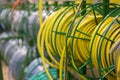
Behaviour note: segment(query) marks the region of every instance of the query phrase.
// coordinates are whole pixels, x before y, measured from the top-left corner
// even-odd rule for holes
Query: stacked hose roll
[[[43,72],[40,72],[32,77],[30,80],[49,80],[49,79],[45,71],[41,71]],[[51,74],[52,75],[54,80],[57,80],[59,75],[58,74],[58,70],[55,69],[51,69],[49,70]]]
[[[11,26],[10,11],[12,10],[8,9],[3,9],[0,14],[0,21],[3,25],[3,28],[7,30],[10,30]]]
[[[99,75],[100,73],[99,79],[103,79],[105,77],[111,80],[112,78],[112,80],[116,78],[116,72],[112,72],[114,69],[112,71],[108,69],[114,68],[113,67],[114,63],[114,55],[112,56],[109,54],[110,48],[113,44],[115,42],[120,38],[119,31],[120,33],[119,26],[119,18],[117,19],[115,18],[120,16],[112,17],[108,17],[109,15],[106,17],[108,18],[103,19],[103,15],[99,14],[98,9],[102,9],[100,7],[101,4],[95,5],[97,4],[90,6],[87,8],[87,12],[83,15],[81,15],[82,13],[82,11],[79,12],[79,14],[77,14],[77,18],[75,14],[77,10],[73,7],[69,7],[61,8],[60,10],[56,11],[47,18],[43,23],[40,30],[39,31],[37,41],[38,49],[41,56],[43,62],[43,66],[50,80],[53,80],[52,76],[51,76],[49,71],[46,66],[46,63],[50,65],[52,67],[59,69],[59,76],[60,80],[62,80],[62,71],[65,70],[65,66],[67,66],[69,72],[79,72],[79,76],[77,73],[78,76],[84,80],[89,77],[86,77],[85,74],[81,75],[83,73],[80,73],[81,69],[86,65],[92,66],[91,70],[92,72],[94,67],[98,69]],[[47,51],[50,61],[47,58],[44,54],[45,51]],[[65,65],[65,59],[67,58],[67,62]],[[107,70],[104,68],[109,67]],[[93,73],[93,77],[95,74],[96,73]],[[72,24],[73,20],[75,22]],[[112,26],[111,28],[107,26]],[[113,13],[115,12],[113,9]],[[85,10],[84,8],[83,12]],[[112,22],[115,21],[114,23]],[[97,33],[97,37],[96,35]]]
[[[28,17],[28,25],[29,23],[28,27],[29,25],[28,32],[30,33],[28,33],[33,40],[37,38],[37,34],[39,29],[39,18],[38,11],[34,12]],[[45,20],[47,16],[47,11],[45,10],[44,9],[42,14],[43,16],[43,20]],[[28,29],[23,29],[26,30]],[[33,33],[34,33],[34,34],[33,35]]]
[[[11,31],[10,35],[9,32],[7,35],[7,32],[1,35],[3,36],[0,37],[0,48],[1,46],[0,51],[2,56],[4,60],[7,64],[9,66],[10,74],[9,72],[10,78],[9,78],[10,80],[13,75],[14,79],[18,79],[21,74],[20,75],[23,65],[24,61],[26,57],[27,52],[25,51],[27,51],[26,46],[23,46],[23,42],[24,43],[27,45],[29,45],[24,42],[24,41],[16,39],[10,39],[9,37],[14,37],[23,35],[24,36],[24,40],[28,42],[29,41],[33,40],[36,41],[37,33],[40,27],[39,28],[39,24],[38,11],[34,12],[32,10],[29,14],[31,15],[28,15],[28,12],[26,11],[20,10],[22,11],[15,10],[13,14],[13,18],[11,18],[11,10],[9,9],[3,9],[0,15],[0,22],[4,25],[4,29],[7,30]],[[33,71],[30,73],[26,73],[32,75],[38,74],[33,72],[35,72],[39,71],[40,67],[38,64],[38,68],[35,67]],[[44,21],[48,14],[48,12],[45,9],[42,14],[43,14],[43,19]],[[3,38],[9,38],[8,40],[1,40]],[[22,41],[22,44],[18,43]],[[10,23],[8,26],[7,23]],[[28,75],[27,77],[29,78]],[[7,37],[4,37],[5,36]],[[30,53],[31,55],[31,52]]]
[[[111,72],[107,77],[109,79],[116,80],[117,78],[116,71],[112,70],[113,69],[115,68],[110,66],[116,65],[116,63],[114,62],[116,59],[116,55],[115,53],[109,54],[110,49],[119,38],[120,40],[120,26],[119,22],[120,18],[119,19],[119,14],[115,17],[109,17],[105,20],[102,21],[95,30],[93,36],[92,34],[91,46],[91,50],[92,62],[95,67],[100,70],[110,67],[112,68],[104,70],[101,73],[99,70],[100,74],[101,75],[105,74],[111,70]]]
[[[14,10],[12,17],[11,16],[11,9],[3,9],[0,15],[0,19],[1,23],[5,26],[3,26],[5,30],[7,30],[11,31],[15,34],[19,35],[23,35],[26,41],[31,41],[32,39],[32,41],[36,39],[38,31],[40,27],[39,26],[39,18],[38,11],[32,12],[34,11],[29,12],[24,10],[18,11],[19,10]],[[43,20],[45,20],[48,15],[48,12],[45,10],[43,10],[42,17],[43,15]]]
[[[11,30],[15,32],[19,35],[24,32],[24,28],[27,26],[27,22],[28,12],[24,11],[14,11],[14,14],[13,19],[11,24],[12,24]]]
[[[19,77],[21,69],[22,69],[22,66],[27,53],[27,47],[22,45],[21,40],[17,39],[6,40],[4,39],[9,37],[10,36],[14,36],[10,33],[5,33],[7,32],[3,33],[0,35],[0,50],[1,54],[0,54],[2,57],[4,61],[5,61],[9,68],[9,77],[8,75],[9,79],[12,79],[12,75],[14,79],[17,79]]]
[[[22,46],[21,48],[20,46],[18,50],[14,52],[14,56],[13,54],[11,61],[10,59],[10,63],[9,66],[10,74],[13,74],[11,75],[15,78],[13,79],[18,79],[20,75],[21,69],[22,71],[22,66],[24,62],[27,52],[27,47],[26,46]],[[19,55],[19,56],[18,57],[18,55]]]
[[[89,43],[91,38],[91,36],[94,30],[97,26],[96,21],[95,23],[95,19],[93,15],[89,15],[87,16],[82,20],[80,24],[79,23],[75,23],[77,24],[73,26],[77,27],[77,30],[78,32],[73,33],[73,36],[82,38],[80,39],[75,39],[74,37],[73,41],[73,45],[70,46],[73,48],[73,52],[75,57],[74,59],[78,61],[79,60],[82,64],[86,62],[88,60],[89,56],[89,45],[90,47]],[[97,16],[97,18],[98,24],[102,19],[102,17],[101,16]],[[84,47],[84,49],[81,48]],[[83,34],[81,33],[84,32]],[[85,39],[87,40],[84,40]],[[82,54],[84,55],[81,55]]]
[[[4,63],[5,61],[9,68],[9,80],[13,80],[13,78],[16,80],[19,78],[22,68],[24,62],[26,57],[27,53],[28,50],[26,46],[23,46],[21,40],[15,39],[5,40],[5,38],[7,38],[11,36],[13,36],[13,34],[4,32],[4,34],[3,32],[0,36],[0,50],[1,54],[0,55],[3,57]],[[42,64],[41,64],[42,62],[40,58],[33,60],[28,66],[27,65],[25,70],[27,71],[24,71],[26,74],[24,78],[25,80],[29,80],[34,76],[38,74],[40,72],[44,71],[43,68]],[[31,52],[30,53],[31,55]]]
[[[1,45],[0,46],[0,51],[2,56],[6,62],[8,64],[9,64],[13,54],[13,52],[17,50],[18,48],[17,43],[19,42],[16,40],[7,40],[9,41],[4,40],[0,40]],[[12,34],[4,33],[2,34],[1,34],[0,38],[5,38],[11,35]],[[13,50],[12,51],[12,49],[13,49]]]
[[[37,58],[33,60],[28,66],[26,70],[26,75],[25,80],[29,80],[34,76],[43,71],[44,71],[41,58]],[[47,65],[47,67],[48,67],[48,66]]]
[[[59,59],[60,62],[62,56],[61,56],[63,52],[63,48],[65,53],[65,49],[64,48],[66,44],[66,35],[70,27],[69,27],[71,23],[74,18],[76,10],[75,7],[73,10],[73,7],[65,7],[67,8],[63,8],[57,11],[48,17],[43,24],[43,26],[40,30],[39,34],[38,35],[38,49],[40,49],[41,56],[43,55],[42,51],[44,50],[43,47],[44,44],[45,46],[46,51],[47,49],[48,54],[52,60],[52,62],[53,62],[58,66],[59,66],[59,62],[55,59],[54,60],[54,56],[57,56]],[[74,51],[76,51],[73,53],[77,53],[75,55],[76,62],[77,60],[79,64],[80,65],[86,61],[88,60],[89,50],[88,51],[89,47],[89,43],[88,45],[90,39],[91,38],[89,38],[93,31],[97,25],[96,26],[95,20],[93,15],[90,15],[86,16],[84,20],[81,23],[83,24],[77,24],[79,25],[78,29],[79,31],[83,31],[87,30],[86,31],[85,33],[89,35],[87,36],[83,34],[83,35],[79,33],[75,33],[77,34],[74,36],[73,35],[74,39],[76,36],[76,40],[74,42],[74,46],[72,47],[70,43],[69,44],[70,47],[68,48],[72,48],[74,47]],[[84,46],[82,45],[84,45],[86,49],[84,51],[84,49],[82,50],[81,48],[81,51],[76,50],[78,46],[75,45],[78,45],[76,44]],[[69,58],[72,60],[67,64],[70,64],[70,62],[75,69],[76,67],[74,65],[71,54],[73,52],[69,52]],[[99,14],[98,16],[95,17],[97,17],[97,21],[100,22],[102,18]],[[78,17],[76,20],[76,24],[73,25],[76,26],[77,22],[83,17]],[[80,43],[79,40],[77,40],[77,36],[79,38],[80,36],[81,40],[80,41],[83,41],[83,44]],[[74,30],[75,32],[75,27],[73,27],[73,29],[71,31],[71,35],[72,37]],[[81,54],[81,53],[86,55],[84,55],[80,57],[79,54]],[[79,42],[79,44],[77,43],[75,42]],[[48,62],[46,60],[46,59],[44,61]],[[84,39],[85,37],[86,39],[86,40]]]
[[[116,58],[114,63],[116,64],[117,68],[116,67],[117,75],[117,80],[119,80],[120,78],[120,63],[119,65],[120,61],[120,54],[119,56],[120,50],[120,40],[119,38],[111,48],[110,50],[110,54],[114,52],[115,52],[116,56],[114,57]]]
[[[114,64],[118,67],[116,69],[117,73],[116,77],[117,75],[117,80],[119,80],[120,78],[119,74],[120,75],[119,71],[120,73],[120,66],[119,68],[120,64],[119,66],[120,60],[120,54],[119,56],[120,50],[120,39],[118,39],[112,46],[110,50],[110,54],[113,53],[115,54],[115,59]]]

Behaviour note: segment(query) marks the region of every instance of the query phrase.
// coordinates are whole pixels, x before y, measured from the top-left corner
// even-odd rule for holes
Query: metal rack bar
[[[107,0],[103,0],[104,5],[103,8],[104,12],[103,19],[109,12],[109,2],[111,1]]]

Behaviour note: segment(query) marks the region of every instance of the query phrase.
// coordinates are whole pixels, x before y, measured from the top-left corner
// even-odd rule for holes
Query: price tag
[[[94,5],[95,4],[98,3],[102,3],[104,1],[102,0],[93,0]]]

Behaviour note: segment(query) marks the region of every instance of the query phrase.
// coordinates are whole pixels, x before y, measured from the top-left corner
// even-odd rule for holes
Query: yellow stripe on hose
[[[82,64],[86,62],[88,60],[89,56],[89,42],[91,41],[79,39],[75,39],[74,42],[73,49],[75,54],[75,58],[76,60],[80,59],[80,61]],[[84,19],[79,25],[77,30],[81,31],[89,35],[91,35],[89,36],[88,36],[85,35],[78,32],[75,34],[75,37],[86,38],[87,39],[91,39],[91,37],[89,37],[92,35],[93,32],[97,25],[96,24],[94,18],[94,16],[86,16]],[[98,16],[97,15],[97,19],[98,23],[101,21],[102,17]]]
[[[119,41],[116,42],[119,42],[119,45],[116,52],[117,56],[117,80],[120,80],[120,38]]]
[[[101,58],[101,65],[99,62],[101,69],[106,68],[112,65],[114,65],[115,55],[113,55],[113,56],[109,54],[110,49],[113,44],[113,43],[114,42],[110,41],[109,40],[113,40],[115,43],[120,37],[120,35],[118,35],[120,31],[119,25],[120,26],[119,24],[114,22],[114,24],[112,26],[107,33],[105,37],[110,39],[108,40],[107,39],[104,39],[103,42],[104,43],[101,43],[102,37],[98,35],[96,36],[93,44],[92,57],[93,64],[97,69],[98,67],[98,62],[97,57]],[[110,17],[111,18],[107,18],[98,31],[98,34],[103,35],[104,35],[104,33],[107,29],[109,25],[110,25],[112,21],[114,21],[114,18]],[[116,75],[115,72],[110,73],[107,77],[108,79],[112,80],[116,79]],[[103,75],[107,72],[109,72],[107,71],[109,70],[105,71],[102,73]],[[102,44],[102,49],[100,51],[100,45]],[[101,51],[101,55],[99,56],[98,52]],[[96,34],[94,32],[93,36]],[[93,39],[93,37],[91,38]],[[96,29],[97,31],[97,28]]]
[[[39,30],[38,35],[37,42],[38,50],[40,53],[42,59],[44,70],[45,68],[46,73],[48,76],[50,80],[52,80],[52,78],[46,66],[45,60],[46,62],[44,55],[44,43],[45,33],[44,29],[45,31],[44,27],[48,21],[46,19],[43,25],[42,24],[40,31]],[[49,19],[50,17],[50,20],[52,16],[55,16],[53,15],[48,18]]]
[[[95,48],[92,48],[93,49],[92,52],[93,65],[96,67],[98,67],[97,62],[97,50],[96,52],[97,49],[96,48],[98,48],[99,40],[96,39],[99,39],[99,36],[96,36],[95,41],[94,39],[94,43],[93,43]],[[106,21],[103,25],[102,23],[102,27],[101,25],[102,29],[105,29],[103,27],[107,25],[108,23],[109,25],[110,19],[109,19],[107,20]],[[93,35],[94,36],[97,29],[98,28],[96,28],[92,36],[92,39],[93,39]],[[93,40],[90,40],[92,41],[93,41]],[[99,25],[98,24],[98,26],[99,26]],[[90,45],[91,45],[91,44],[90,43]]]
[[[113,3],[120,4],[120,0],[110,0],[110,3]]]
[[[42,6],[43,0],[39,0],[39,15],[40,13],[39,17],[40,21],[40,26],[42,26]]]
[[[119,54],[118,56],[117,65],[117,80],[120,80],[120,51],[119,51],[118,55]]]
[[[45,43],[46,47],[46,49],[49,56],[52,60],[54,62],[58,65],[58,61],[57,63],[56,61],[52,56],[51,54],[55,55],[54,54],[55,52],[50,44],[51,44],[51,40],[50,42],[51,38],[51,33],[52,35],[51,31],[52,33],[51,28],[51,27],[54,21],[58,14],[59,16],[60,12],[61,12],[65,9],[60,10],[62,11],[57,11],[57,13],[53,15],[53,13],[51,19],[48,20],[51,20],[47,23],[49,24],[46,24],[46,29],[45,33],[46,33],[45,41],[46,45]]]
[[[60,80],[62,80],[62,74],[64,62],[63,64],[64,61],[65,53],[66,48],[64,48],[62,52],[61,58],[60,61],[60,65],[59,72]]]
[[[63,32],[63,33],[66,33],[69,27],[70,24],[70,21],[72,21],[73,18],[74,16],[74,12],[73,9],[69,11],[67,14],[65,14],[65,15],[60,22],[59,21],[55,23],[55,25],[53,31],[56,31],[56,26],[57,26],[57,24],[59,24],[59,26],[58,26],[58,31],[57,32]],[[54,47],[54,50],[56,48],[56,50],[58,51],[59,55],[61,55],[61,52],[63,49],[64,46],[65,46],[65,35],[57,34],[56,33],[53,33],[52,40],[53,41],[53,47]],[[55,40],[56,40],[56,44],[57,44],[57,46],[55,46]],[[55,34],[56,34],[56,39],[55,39]],[[62,44],[62,45],[61,44]],[[61,46],[60,46],[61,45]]]
[[[120,80],[120,37],[112,46],[110,50],[110,54],[111,54],[115,53],[115,62],[114,60],[116,67],[115,65],[117,74],[117,80]]]

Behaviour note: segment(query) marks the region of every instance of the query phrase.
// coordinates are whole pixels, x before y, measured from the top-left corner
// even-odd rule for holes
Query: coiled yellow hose
[[[117,80],[120,80],[120,63],[119,65],[120,61],[120,39],[116,41],[115,44],[114,43],[110,50],[110,54],[114,52],[116,53],[115,56],[115,62],[114,62],[116,66],[117,76]]]
[[[40,26],[42,26],[42,8],[43,0],[39,0],[39,15],[40,13],[39,17],[40,21]]]
[[[120,0],[110,0],[111,4],[112,3],[120,4]]]
[[[39,46],[38,49],[40,49],[41,57],[45,58],[43,57],[45,56],[41,56],[45,53],[41,52],[41,51],[45,50],[41,47],[43,47],[44,44],[45,46],[49,56],[56,65],[60,66],[60,75],[60,80],[62,80],[62,73],[61,75],[62,71],[63,63],[64,55],[66,51],[65,52],[65,48],[66,42],[65,44],[66,37],[65,35],[57,34],[57,32],[68,33],[66,32],[68,31],[71,21],[73,20],[75,13],[74,15],[74,11],[72,7],[67,9],[65,8],[61,9],[57,11],[51,15],[49,16],[47,20],[45,20],[44,24],[41,28],[38,34],[38,43],[39,41],[38,46]],[[82,21],[86,21],[81,23],[83,24],[79,25],[79,28],[77,29],[82,30],[86,30],[86,28],[88,32],[88,33],[92,33],[92,31],[95,27],[96,26],[95,21],[93,16],[88,16]],[[79,58],[80,62],[83,63],[89,58],[88,57],[88,56],[87,57],[87,59],[86,58],[85,59],[86,55],[88,55],[90,55],[86,52],[86,54],[83,50],[83,52],[80,52],[83,53],[85,60],[85,61],[82,61],[83,60]],[[56,55],[60,56],[60,65],[59,64],[57,61],[57,60],[54,59],[53,54],[54,56]],[[100,23],[101,18],[102,17],[98,16],[98,20]],[[76,57],[80,55],[80,54],[79,52],[75,53],[77,54]],[[88,45],[85,40],[84,42],[83,40],[83,44],[86,43],[87,47]],[[74,46],[75,48],[77,43],[75,41]],[[74,66],[74,62],[71,61],[73,64]],[[90,24],[86,24],[86,22],[88,23]],[[77,60],[78,58],[74,58]],[[76,19],[79,20],[79,19],[80,18]],[[88,27],[90,28],[87,29],[87,28]],[[88,29],[92,29],[90,30],[88,30]],[[44,62],[43,62],[44,64],[46,63]],[[74,28],[73,31],[74,33]],[[76,34],[79,35],[81,34]],[[41,38],[42,40],[39,39]],[[56,32],[54,32],[55,30]],[[83,36],[85,35],[81,35]],[[85,37],[81,37],[83,38]],[[57,47],[56,45],[57,43]],[[84,52],[85,54],[84,56]],[[59,15],[60,14],[62,15]],[[53,27],[55,28],[52,28]],[[48,74],[49,76],[49,73]]]
[[[109,19],[108,17],[106,21],[105,19],[105,22],[101,25],[99,31],[98,28],[97,27],[92,37],[92,40],[91,41],[94,39],[94,41],[93,43],[91,42],[91,44],[91,45],[93,44],[92,56],[93,65],[94,65],[97,69],[99,65],[101,69],[106,68],[112,65],[114,65],[115,55],[110,55],[109,53],[110,49],[114,42],[116,42],[120,37],[119,33],[120,31],[119,25],[120,26],[117,22],[115,22],[111,25],[111,22],[115,20],[114,19],[113,17],[109,17]],[[116,76],[115,72],[110,73],[107,77],[108,79],[112,80],[116,80]],[[98,57],[101,61],[98,66]],[[104,70],[102,74],[104,74],[107,72],[105,71]],[[104,37],[102,36],[105,35],[105,38],[106,39],[102,40]],[[113,26],[109,29],[108,28],[109,26]],[[96,32],[98,30],[97,35],[96,35]],[[96,36],[95,35],[95,40],[94,37],[94,36],[95,34]],[[104,32],[107,31],[107,33]]]
[[[61,8],[61,9],[55,12],[48,17],[41,26],[41,28],[38,34],[37,43],[38,49],[40,53],[43,63],[44,68],[50,80],[52,80],[52,78],[46,66],[46,64],[48,64],[52,67],[59,69],[60,72],[59,73],[60,80],[62,80],[63,76],[62,72],[63,72],[65,64],[65,55],[68,54],[68,57],[70,61],[67,63],[74,67],[74,69],[69,66],[68,65],[68,69],[70,72],[74,72],[75,71],[79,76],[81,78],[84,80],[86,80],[86,78],[81,75],[77,73],[78,69],[78,67],[80,67],[89,59],[90,55],[90,45],[93,45],[92,55],[92,59],[93,67],[97,68],[98,70],[99,66],[101,69],[114,65],[115,55],[112,55],[108,54],[112,45],[120,38],[119,31],[120,31],[119,24],[117,23],[112,24],[112,27],[108,30],[108,26],[110,26],[111,22],[115,20],[114,19],[113,17],[108,18],[101,26],[100,29],[98,29],[100,25],[100,24],[97,26],[94,15],[93,14],[89,15],[86,16],[80,24],[77,24],[78,21],[81,20],[82,15],[77,18],[73,28],[70,35],[71,38],[68,39],[68,43],[66,43],[66,35],[70,27],[70,25],[75,16],[76,8],[70,7],[64,7],[66,8]],[[108,79],[113,80],[117,78],[116,76],[116,72],[111,72],[107,77]],[[101,22],[102,18],[101,16],[97,15],[96,18],[98,23],[99,23]],[[51,61],[48,61],[44,54],[45,50]],[[102,75],[106,74],[109,71],[107,70],[102,72]],[[117,65],[117,74],[120,74],[118,73],[119,69],[119,65]],[[98,65],[99,60],[97,59],[100,58],[101,62],[102,63]],[[68,47],[68,52],[70,53],[66,53],[66,47]],[[108,31],[105,35],[105,32],[107,29]],[[103,34],[105,39],[103,40]],[[74,56],[70,54],[74,53]],[[76,32],[76,28],[77,26],[77,30]],[[72,41],[73,39],[73,43],[72,45]],[[118,61],[119,63],[119,59],[118,57]],[[95,37],[95,39],[94,40],[94,35]],[[97,33],[97,36],[95,36],[96,35]],[[75,35],[74,33],[75,31]],[[72,51],[73,48],[73,52]]]
[[[89,44],[91,37],[92,34],[97,25],[96,24],[94,17],[95,16],[89,15],[87,16],[86,16],[82,22],[81,21],[81,25],[80,23],[77,30],[80,31],[80,32],[76,32],[75,37],[79,37],[84,39],[88,39],[89,40],[75,39],[74,38],[73,49],[74,53],[76,58],[74,59],[78,61],[79,60],[82,64],[86,62],[88,60],[89,56]],[[100,22],[102,18],[101,16],[97,16],[97,21]],[[87,34],[87,35],[80,33],[81,32],[83,32]],[[84,50],[83,48],[84,46]]]
[[[117,62],[118,60],[117,65],[117,80],[120,80],[120,44],[117,51],[118,56],[117,59],[118,57]],[[120,41],[120,40],[119,39],[119,41]]]

